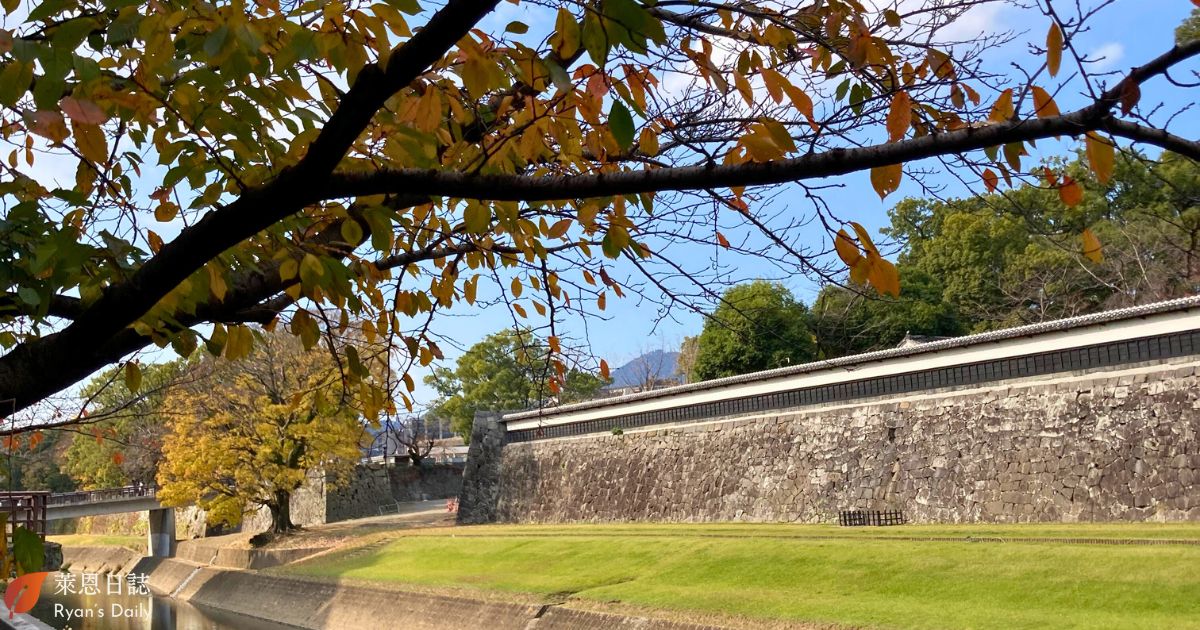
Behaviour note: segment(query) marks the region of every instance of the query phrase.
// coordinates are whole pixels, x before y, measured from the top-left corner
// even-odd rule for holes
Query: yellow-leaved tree
[[[230,362],[209,358],[199,362],[189,383],[171,391],[163,402],[164,414],[171,418],[158,475],[160,500],[167,505],[195,504],[206,510],[209,524],[238,525],[246,513],[265,506],[271,513],[273,532],[282,533],[294,529],[290,509],[290,499],[312,470],[344,478],[359,457],[364,426],[341,380],[341,373],[328,350],[305,350],[299,340],[285,333],[263,333],[248,356]]]

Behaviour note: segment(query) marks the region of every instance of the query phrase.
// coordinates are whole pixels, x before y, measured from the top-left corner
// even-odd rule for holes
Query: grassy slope
[[[92,535],[71,534],[67,535],[49,535],[46,540],[62,544],[64,548],[69,547],[122,547],[142,552],[146,550],[147,540],[144,535]]]
[[[818,540],[810,536],[830,533],[823,528],[800,526],[658,526],[477,527],[406,535],[370,553],[328,557],[288,568],[293,573],[437,586],[466,587],[544,595],[570,593],[576,597],[660,608],[892,628],[986,628],[1049,627],[1200,628],[1200,547],[1177,545],[1146,546],[845,540]],[[960,535],[965,528],[973,535],[1030,535],[1034,531],[1072,537],[1126,536],[1196,538],[1200,531],[1196,526],[1118,526],[1112,527],[914,527],[864,530],[875,534]]]

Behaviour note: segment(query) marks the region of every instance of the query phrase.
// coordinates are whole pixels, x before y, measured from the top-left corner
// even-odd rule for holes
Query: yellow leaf
[[[511,282],[510,288],[512,294],[514,298],[519,298],[523,291],[523,287],[519,279],[514,277]]]
[[[886,198],[890,194],[898,189],[902,176],[902,164],[894,164],[886,166],[876,167],[871,170],[870,177],[872,186],[882,199]]]
[[[1013,90],[1010,88],[1003,91],[999,96],[993,106],[989,115],[989,121],[997,123],[1006,122],[1011,119],[1014,114],[1013,94]]]
[[[152,253],[158,253],[164,244],[161,237],[155,232],[151,230],[147,230],[147,236],[148,242]]]
[[[769,95],[777,104],[782,102],[785,90],[785,86],[789,86],[788,81],[777,72],[769,68],[765,68],[760,72]]]
[[[1063,34],[1057,22],[1051,24],[1051,26],[1047,34],[1046,42],[1047,54],[1047,66],[1050,76],[1056,76],[1060,68],[1064,41]]]
[[[279,272],[281,280],[286,282],[296,277],[299,268],[299,264],[295,259],[289,258],[283,261],[280,265]]]
[[[1083,255],[1094,262],[1099,263],[1103,262],[1102,246],[1099,240],[1090,229],[1085,228],[1082,233]]]
[[[892,99],[886,123],[890,141],[895,142],[903,139],[911,124],[912,106],[911,100],[907,92],[902,91],[896,93]]]
[[[1088,132],[1086,136],[1086,153],[1090,165],[1100,183],[1107,183],[1112,176],[1115,165],[1115,147],[1112,141],[1099,135],[1095,132]]]
[[[555,32],[550,39],[550,43],[555,54],[562,60],[570,59],[578,50],[580,43],[580,31],[578,22],[572,14],[564,8],[559,8],[556,19]]]
[[[1032,92],[1035,109],[1037,116],[1041,118],[1055,117],[1060,115],[1060,111],[1050,94],[1040,87],[1032,86],[1031,90]]]
[[[209,277],[209,285],[211,291],[218,301],[223,301],[227,291],[227,286],[222,272],[217,265],[211,264],[207,266]]]
[[[641,153],[647,156],[652,157],[658,154],[660,148],[656,132],[645,126],[641,131],[639,136],[638,147]]]
[[[105,163],[108,158],[107,140],[100,126],[71,122],[77,148],[86,159],[98,163]]]
[[[858,247],[854,242],[851,236],[844,229],[839,229],[835,237],[835,250],[840,259],[849,267],[852,268],[858,263],[862,256]]]
[[[742,73],[734,71],[734,80],[735,86],[747,104],[752,107],[754,106],[754,96],[752,87],[748,79],[742,74]]]
[[[124,371],[125,385],[130,392],[137,392],[140,388],[142,377],[138,364],[132,361],[128,361],[125,365]]]

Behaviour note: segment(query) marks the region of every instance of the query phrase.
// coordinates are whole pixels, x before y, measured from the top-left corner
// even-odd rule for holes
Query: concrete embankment
[[[649,630],[698,630],[706,626],[577,610],[534,602],[506,602],[323,582],[199,565],[179,559],[144,558],[132,570],[149,575],[148,582],[153,590],[195,604],[309,629],[353,629],[402,627],[411,630],[473,629],[483,627],[496,630],[536,628],[540,630],[630,628]]]
[[[76,573],[86,573],[105,574],[109,573],[126,574],[143,558],[142,554],[123,547],[63,547],[63,568]]]

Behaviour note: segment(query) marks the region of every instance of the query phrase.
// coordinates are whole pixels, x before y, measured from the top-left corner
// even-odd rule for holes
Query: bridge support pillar
[[[175,515],[174,508],[149,509],[148,548],[148,555],[152,557],[173,557],[175,553]]]

